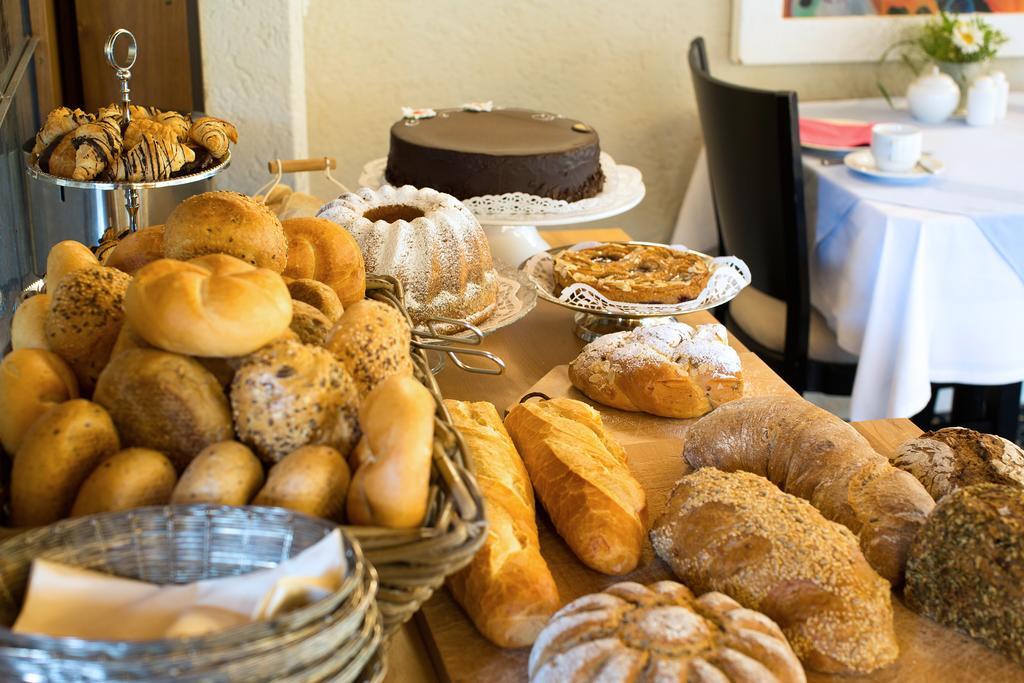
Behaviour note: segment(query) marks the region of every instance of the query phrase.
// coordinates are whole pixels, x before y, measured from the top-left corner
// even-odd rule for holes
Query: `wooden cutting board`
[[[1024,668],[965,636],[911,612],[894,596],[895,624],[902,656],[894,665],[868,676],[854,677],[829,676],[808,672],[809,682],[905,682],[938,683],[1024,681]],[[646,490],[651,521],[659,515],[675,482],[689,469],[681,455],[686,429],[694,420],[676,420],[619,411],[592,403],[572,387],[567,375],[567,366],[561,365],[548,372],[530,391],[539,391],[551,397],[566,396],[587,401],[601,412],[605,425],[625,446],[632,471]],[[527,680],[529,649],[503,650],[485,640],[446,590],[438,590],[420,613],[420,626],[438,671],[454,682],[521,683]],[[617,581],[629,580],[644,583],[674,578],[669,568],[656,557],[648,542],[638,569],[625,577],[609,577],[584,567],[557,534],[538,504],[538,522],[543,557],[547,559],[564,602],[604,589]],[[907,420],[884,420],[853,424],[881,454],[890,455],[899,444],[921,432]],[[748,391],[759,395],[793,393],[761,361],[748,352],[740,352]]]

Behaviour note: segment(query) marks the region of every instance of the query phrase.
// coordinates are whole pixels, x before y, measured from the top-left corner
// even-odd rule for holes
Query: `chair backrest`
[[[725,251],[744,260],[751,269],[753,286],[787,303],[786,355],[797,354],[805,357],[810,308],[808,286],[807,242],[796,94],[792,92],[772,92],[737,86],[715,79],[710,75],[703,38],[696,38],[689,47],[689,63],[699,111],[720,235]]]

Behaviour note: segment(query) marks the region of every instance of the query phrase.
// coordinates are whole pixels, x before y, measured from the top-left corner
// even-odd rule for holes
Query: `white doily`
[[[748,266],[740,259],[735,257],[712,257],[696,252],[708,263],[711,275],[706,286],[696,299],[675,304],[646,304],[611,301],[588,285],[577,283],[566,288],[558,295],[553,269],[555,258],[552,253],[542,252],[530,258],[523,266],[524,271],[537,288],[540,298],[579,310],[603,314],[623,314],[633,316],[668,316],[688,313],[715,307],[732,299],[752,281]],[[601,245],[600,242],[584,242],[566,248],[573,251]],[[681,245],[667,245],[672,249],[683,251],[692,251]]]

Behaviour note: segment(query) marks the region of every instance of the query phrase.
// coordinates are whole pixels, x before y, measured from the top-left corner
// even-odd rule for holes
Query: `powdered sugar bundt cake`
[[[421,189],[406,185],[401,187],[385,186],[376,191],[366,188],[342,195],[322,208],[317,216],[333,221],[350,232],[361,247],[368,273],[392,275],[401,281],[405,289],[407,306],[414,322],[419,323],[430,317],[448,317],[475,323],[483,321],[493,313],[496,304],[497,278],[486,236],[473,214],[456,198],[427,188]]]

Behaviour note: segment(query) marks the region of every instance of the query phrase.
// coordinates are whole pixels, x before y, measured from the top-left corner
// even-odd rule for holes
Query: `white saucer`
[[[928,154],[922,154],[921,162],[910,171],[902,172],[881,171],[876,165],[873,155],[869,149],[852,152],[844,157],[844,163],[848,168],[857,173],[874,179],[897,183],[920,183],[945,172],[945,165],[937,158]],[[922,164],[926,164],[931,171],[925,170]]]

